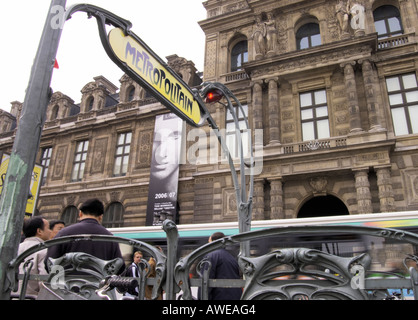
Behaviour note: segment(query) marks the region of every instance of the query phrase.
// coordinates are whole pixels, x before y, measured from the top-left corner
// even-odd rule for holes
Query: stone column
[[[390,167],[385,167],[383,168],[375,168],[377,176],[377,183],[379,192],[380,206],[380,212],[391,212],[395,210],[394,200],[394,196],[392,187]]]
[[[261,80],[259,81],[255,81],[252,83],[253,89],[253,94],[252,92],[253,97],[252,102],[253,100],[253,114],[254,130],[261,129],[263,128],[263,124],[262,99],[262,87],[263,81]]]
[[[253,206],[253,220],[264,220],[264,179],[262,179],[254,181]]]
[[[278,87],[278,77],[274,77],[266,80],[268,84],[268,100],[269,122],[269,144],[276,144],[280,143],[280,139],[279,134],[280,136],[279,125],[279,110]]]
[[[347,94],[347,98],[349,110],[350,120],[350,133],[354,133],[363,131],[361,127],[361,120],[358,99],[356,84],[354,69],[355,62],[346,63],[341,65],[344,69],[344,73],[345,85]]]
[[[363,214],[372,213],[372,206],[370,189],[370,185],[368,177],[368,169],[354,171],[355,179],[355,184],[357,195],[358,213]]]
[[[411,10],[414,10],[409,6],[409,2],[411,1],[405,0],[400,0],[399,2],[400,10],[400,14],[402,18],[402,22],[404,29],[404,33],[406,34],[412,32],[416,31],[415,30],[413,27],[411,28],[406,27],[408,26],[413,26],[414,24],[414,22],[411,23],[410,18],[412,15],[410,14]],[[414,5],[411,3],[412,6],[416,6]]]
[[[270,197],[271,215],[270,219],[284,219],[283,200],[283,183],[281,178],[275,178],[270,180]]]
[[[364,82],[365,94],[367,103],[369,123],[370,126],[369,131],[378,131],[382,129],[378,115],[378,107],[376,95],[376,90],[378,85],[374,79],[375,79],[373,68],[370,60],[365,59],[361,61],[362,65],[362,73]]]

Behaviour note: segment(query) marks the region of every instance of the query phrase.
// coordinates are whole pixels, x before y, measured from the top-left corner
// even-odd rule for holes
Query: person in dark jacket
[[[222,248],[209,253],[206,257],[211,263],[211,267],[209,277],[209,279],[241,279],[238,262],[236,258],[229,252],[226,249]],[[242,288],[224,288],[210,287],[208,293],[208,300],[239,300],[242,294]],[[209,242],[211,242],[226,237],[222,232],[216,232],[209,237]],[[201,296],[200,291],[198,296]]]
[[[104,207],[101,201],[97,199],[92,199],[83,203],[79,212],[79,222],[66,227],[60,231],[58,233],[54,238],[58,238],[66,236],[87,234],[98,235],[113,235],[106,228],[101,225],[104,212]],[[118,243],[114,242],[84,241],[76,241],[53,246],[48,249],[47,258],[58,258],[69,252],[83,252],[104,260],[112,260],[116,258],[122,258],[121,252]]]

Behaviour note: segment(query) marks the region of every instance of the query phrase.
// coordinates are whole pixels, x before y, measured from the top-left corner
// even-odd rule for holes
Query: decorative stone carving
[[[284,217],[283,206],[283,183],[281,179],[278,178],[270,180],[270,185],[271,189],[270,191],[270,195],[271,215],[271,219],[283,219]]]
[[[355,62],[350,62],[342,65],[344,69],[344,76],[348,102],[349,106],[350,122],[350,132],[353,133],[362,131],[361,124],[360,111],[357,92],[355,74],[354,70]]]
[[[263,102],[262,103],[263,93],[263,87],[262,89],[263,82],[261,81],[256,81],[254,82],[253,83],[253,113],[254,129],[262,129],[263,127],[263,112],[262,108]]]
[[[269,124],[270,144],[279,143],[279,117],[278,106],[279,102],[278,95],[278,78],[274,77],[267,80],[268,84],[268,97],[269,119]]]
[[[315,177],[310,180],[310,185],[313,189],[314,196],[325,196],[326,194],[326,187],[328,183],[328,179],[325,177]]]
[[[254,182],[254,191],[253,198],[254,202],[253,207],[253,219],[256,220],[262,220],[265,218],[264,215],[264,180],[258,180]]]
[[[355,185],[357,193],[358,211],[358,213],[372,213],[372,201],[370,190],[370,184],[368,178],[368,171],[365,170],[355,171]]]
[[[379,191],[380,207],[380,212],[391,212],[395,210],[394,197],[392,186],[390,168],[376,168],[377,178],[377,183]]]
[[[345,1],[345,0],[338,1],[338,2],[336,6],[336,15],[338,20],[342,35],[343,39],[349,35],[349,31],[348,26],[349,28],[349,2]]]
[[[224,203],[223,210],[223,217],[236,217],[237,215],[237,209],[238,209],[236,196],[235,191],[234,189],[224,189],[222,193],[223,193],[223,205]]]
[[[406,191],[406,199],[407,205],[412,206],[410,205],[417,206],[418,204],[418,169],[412,168],[410,169],[402,170],[401,173],[402,173],[403,187]]]
[[[96,140],[94,148],[93,157],[93,163],[91,169],[91,174],[102,173],[104,172],[104,168],[105,164],[107,147],[108,145],[108,139],[106,136],[105,138],[101,138]]]
[[[265,22],[266,28],[266,38],[267,48],[266,46],[267,52],[267,56],[270,56],[275,54],[277,49],[277,45],[278,33],[276,26],[276,22],[272,13],[271,12],[267,14],[268,19],[266,23]]]
[[[60,180],[63,178],[66,160],[68,146],[64,145],[62,145],[57,148],[56,158],[55,158],[53,174],[52,179],[55,180]]]
[[[377,95],[378,85],[375,79],[374,71],[373,69],[372,62],[367,59],[359,61],[362,65],[362,73],[364,82],[365,92],[366,99],[367,103],[368,114],[370,126],[370,131],[377,131],[382,130],[378,114],[378,110]]]
[[[145,131],[141,131],[139,134],[138,153],[137,157],[136,166],[138,168],[146,168],[150,166],[151,161],[152,149],[152,145],[153,133],[150,129]]]
[[[358,3],[351,4],[351,0],[342,0],[337,2],[336,9],[336,14],[339,24],[341,31],[341,38],[346,39],[350,36],[350,32],[349,25],[356,36],[364,35],[365,23],[365,11],[364,6]]]
[[[255,57],[256,60],[263,58],[266,52],[266,45],[265,40],[267,33],[267,28],[265,22],[262,21],[262,17],[263,16],[259,15],[256,18],[256,23],[254,27],[254,31],[252,37],[254,41],[254,46],[256,54]]]

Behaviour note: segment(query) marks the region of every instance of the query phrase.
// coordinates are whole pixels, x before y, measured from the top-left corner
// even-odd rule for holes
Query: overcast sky
[[[83,1],[67,0],[67,8],[73,4],[82,3],[94,4],[110,11],[132,22],[132,31],[137,35],[158,55],[165,61],[167,56],[176,54],[194,62],[198,71],[203,71],[205,36],[197,22],[206,19],[206,11],[202,4],[204,0],[89,0]],[[0,53],[0,108],[10,112],[10,102],[17,101],[23,102],[28,84],[31,69],[50,4],[50,0],[21,0],[17,1],[2,1],[0,12],[1,39],[2,43]],[[102,75],[118,86],[123,73],[107,56],[100,41],[95,17],[88,20],[86,13],[78,12],[65,24],[57,56],[59,68],[54,70],[51,86],[54,92],[59,91],[69,96],[78,104],[81,100],[81,89],[96,76]]]

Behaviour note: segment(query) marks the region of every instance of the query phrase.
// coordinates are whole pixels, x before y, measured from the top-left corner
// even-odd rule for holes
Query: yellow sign
[[[30,189],[30,197],[27,202],[25,213],[32,216],[35,212],[36,207],[36,203],[39,191],[40,185],[40,179],[41,181],[43,167],[35,164],[32,174]],[[4,154],[2,160],[0,167],[0,194],[1,194],[8,167],[9,163],[10,155]]]
[[[179,116],[195,125],[200,125],[201,119],[200,107],[189,87],[182,82],[173,72],[165,67],[159,60],[152,51],[149,50],[131,35],[126,36],[120,27],[110,30],[109,37],[109,42],[111,47],[118,59],[127,65],[130,69],[153,89],[152,91],[160,97],[163,101],[159,100]]]

